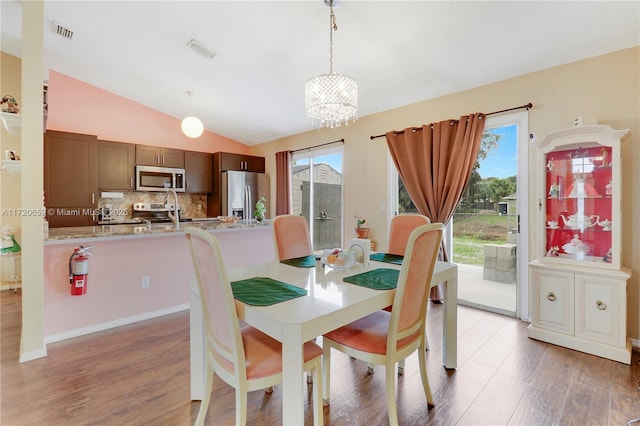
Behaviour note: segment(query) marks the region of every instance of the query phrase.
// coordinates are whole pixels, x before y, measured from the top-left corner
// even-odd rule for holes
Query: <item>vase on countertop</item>
[[[355,228],[355,230],[357,237],[363,239],[367,239],[368,237],[370,228]]]

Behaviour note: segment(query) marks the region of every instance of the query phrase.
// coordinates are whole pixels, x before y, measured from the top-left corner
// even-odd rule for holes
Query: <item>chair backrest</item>
[[[424,215],[412,214],[403,214],[392,217],[391,223],[387,253],[396,255],[403,256],[405,252],[409,236],[413,230],[422,225],[430,223],[430,219]]]
[[[272,227],[275,246],[276,256],[278,260],[290,259],[307,256],[312,254],[312,248],[308,226],[306,220],[303,216],[295,215],[278,215],[272,221]]]
[[[234,298],[224,265],[220,247],[216,237],[201,229],[187,226],[184,230],[188,241],[198,286],[201,301],[208,348],[213,353],[217,372],[224,374],[220,367],[226,370],[230,376],[234,376],[238,379],[246,377],[246,361]]]
[[[388,348],[396,347],[395,342],[412,335],[424,335],[429,291],[434,269],[440,246],[444,227],[442,223],[434,223],[420,226],[410,233],[394,297],[388,342]]]

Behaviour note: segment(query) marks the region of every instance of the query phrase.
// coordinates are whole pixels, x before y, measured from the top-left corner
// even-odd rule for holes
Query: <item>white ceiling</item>
[[[45,66],[180,119],[188,115],[199,115],[208,130],[251,145],[314,129],[304,112],[304,86],[307,79],[329,71],[329,8],[320,0],[299,1],[45,1]],[[639,45],[640,41],[640,2],[586,1],[443,1],[373,1],[343,0],[334,8],[339,29],[334,34],[334,72],[351,75],[359,84],[359,117],[543,69]],[[21,3],[13,0],[1,0],[2,51],[21,57]],[[186,47],[192,37],[213,49],[218,55],[210,61]],[[73,31],[72,41],[62,38],[51,30],[53,21]]]

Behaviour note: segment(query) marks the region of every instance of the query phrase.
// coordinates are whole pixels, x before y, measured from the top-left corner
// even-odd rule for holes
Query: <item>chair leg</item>
[[[428,405],[428,409],[434,407],[434,403],[433,398],[428,380],[427,370],[426,365],[426,352],[423,348],[419,348],[418,352],[420,371],[423,387]]]
[[[195,426],[200,426],[204,425],[204,423],[208,409],[211,397],[213,381],[214,372],[212,366],[207,359],[206,365],[205,380],[205,386],[204,393],[199,410],[197,418],[195,422]]]
[[[307,371],[307,373],[306,380],[308,384],[314,383],[313,382],[313,375],[312,371]]]
[[[403,375],[404,373],[405,361],[404,359],[398,362],[398,375]]]
[[[374,369],[374,365],[372,363],[368,363],[368,365],[367,374],[371,375],[374,374],[375,370]]]
[[[274,388],[275,387],[271,386],[267,388],[266,387],[265,392],[267,394],[272,394],[274,390]]]
[[[398,425],[397,412],[396,402],[395,383],[395,364],[387,363],[385,372],[386,392],[388,410],[389,424],[392,425]]]
[[[313,377],[312,384],[313,382],[312,391],[313,402],[314,420],[314,425],[323,425],[323,412],[322,389],[322,382],[321,361],[322,360],[318,359],[312,372]]]
[[[247,409],[247,389],[246,384],[239,384],[236,390],[236,425],[246,425]]]
[[[323,345],[323,349],[322,364],[323,362],[322,371],[322,401],[324,406],[330,405],[330,363],[331,349],[325,342]]]

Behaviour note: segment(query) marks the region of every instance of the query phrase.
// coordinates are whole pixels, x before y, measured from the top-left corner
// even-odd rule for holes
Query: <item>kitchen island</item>
[[[49,237],[44,243],[44,328],[45,344],[189,309],[190,284],[194,276],[193,268],[183,228],[189,226],[199,227],[213,233],[220,242],[226,267],[231,268],[276,260],[270,223],[225,223],[214,221],[182,222],[178,231],[172,223],[144,225],[104,225],[81,227],[53,228],[49,230]],[[70,296],[69,271],[69,257],[78,246],[90,247],[91,256],[85,294],[80,296]]]

